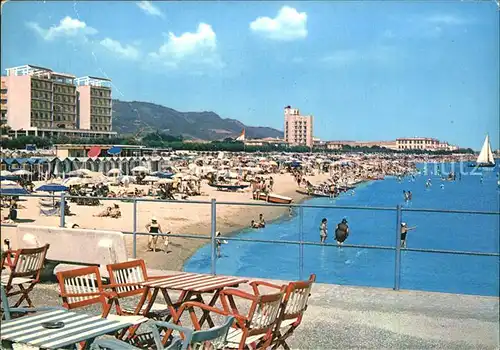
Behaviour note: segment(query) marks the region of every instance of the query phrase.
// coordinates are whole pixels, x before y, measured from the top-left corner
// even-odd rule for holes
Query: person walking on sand
[[[416,229],[416,226],[412,227],[408,227],[406,223],[402,222],[404,223],[401,223],[401,246],[402,248],[406,248],[406,244],[407,232],[412,230]]]
[[[320,230],[320,243],[323,244],[325,243],[327,236],[327,219],[325,218],[323,218],[321,222],[319,230]]]
[[[151,217],[151,222],[146,225],[146,229],[150,234],[148,240],[148,246],[147,244],[148,250],[146,251],[156,251],[156,247],[158,239],[158,233],[162,233],[161,225],[157,222],[157,220],[155,216]]]
[[[341,246],[347,238],[349,234],[349,230],[348,223],[346,218],[343,218],[341,222],[337,225],[335,232],[335,238],[337,242],[338,245]]]

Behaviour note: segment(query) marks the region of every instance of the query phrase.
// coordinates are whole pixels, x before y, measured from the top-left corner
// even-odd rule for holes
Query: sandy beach
[[[137,204],[137,231],[146,233],[145,227],[153,215],[157,218],[164,232],[169,231],[173,234],[210,235],[210,204],[192,204],[180,201],[175,203],[163,203],[143,202]],[[70,203],[70,210],[74,215],[66,217],[66,224],[78,224],[81,228],[111,230],[133,232],[133,203],[114,200],[101,201],[101,206],[79,206],[74,203]],[[166,255],[163,251],[152,252],[147,250],[147,236],[137,236],[137,257],[145,260],[149,268],[172,270],[181,270],[185,260],[189,258],[198,248],[207,243],[207,240],[187,238],[171,237],[169,251]],[[286,208],[280,208],[265,206],[239,206],[217,205],[217,230],[221,231],[222,235],[227,235],[248,226],[252,219],[257,219],[259,214],[263,213],[267,222],[278,218],[286,212]],[[26,198],[18,203],[27,208],[19,209],[19,220],[33,225],[58,226],[60,221],[59,216],[49,217],[40,215],[38,204],[39,198]],[[213,197],[218,201],[250,202],[257,203],[252,197],[252,193],[250,187],[243,192],[230,192],[218,191],[204,181],[201,188],[203,196],[189,197],[192,200],[209,202]],[[275,182],[274,192],[294,198],[294,203],[298,203],[307,197],[296,192],[297,186],[294,178],[290,173],[284,174],[274,174]],[[115,203],[119,204],[122,214],[121,218],[97,217],[92,216]],[[329,175],[325,173],[307,177],[312,183],[319,183],[328,179]],[[126,235],[126,242],[129,256],[132,257],[133,240],[131,235]],[[7,238],[15,233],[15,229],[3,227],[2,239]],[[158,247],[163,249],[163,243],[160,239]],[[4,209],[2,215],[8,215]]]

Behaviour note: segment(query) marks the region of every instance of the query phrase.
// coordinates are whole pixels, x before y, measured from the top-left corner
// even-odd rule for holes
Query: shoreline
[[[237,224],[224,219],[217,218],[217,230],[221,232],[222,237],[234,236],[249,226],[250,221],[257,218],[260,213],[264,214],[267,224],[272,224],[286,216],[288,209],[284,207],[265,206],[266,203],[262,201],[263,206],[253,206],[240,205],[236,214],[242,223]],[[164,261],[165,265],[157,266],[152,259],[140,255],[147,255],[159,254],[166,255],[161,252],[143,252],[137,251],[137,258],[145,258],[149,267],[154,268],[167,269],[178,271],[182,271],[186,262],[201,248],[205,245],[211,242],[207,239],[172,237],[170,240],[170,245],[176,248],[181,247],[183,248],[177,252],[176,258],[171,254],[175,252],[171,247],[172,253],[169,253]],[[179,229],[179,234],[192,234],[192,230],[197,230],[199,234],[206,235],[210,235],[211,223],[204,224],[197,223],[184,226]],[[295,189],[287,191],[280,191],[280,194],[293,198],[293,204],[299,204],[306,200],[313,198],[313,197],[300,194]],[[199,232],[201,228],[205,232]]]

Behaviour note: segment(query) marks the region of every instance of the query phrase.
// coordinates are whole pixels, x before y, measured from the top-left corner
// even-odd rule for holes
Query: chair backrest
[[[9,283],[10,284],[11,280],[16,277],[28,277],[32,278],[35,282],[39,282],[40,274],[43,268],[47,252],[50,245],[47,244],[43,246],[36,248],[23,248],[16,251],[15,252],[14,260],[13,260]]]
[[[291,319],[296,318],[302,316],[307,308],[307,303],[311,293],[312,286],[316,279],[316,275],[312,274],[311,275],[308,281],[302,281],[290,282],[287,287],[284,298],[284,303],[285,307],[280,318],[281,319]]]
[[[59,272],[57,274],[57,278],[59,282],[60,292],[63,302],[63,306],[68,309],[73,309],[99,303],[103,306],[103,310],[107,310],[107,304],[100,274],[97,266],[91,266],[82,268]]]
[[[192,350],[203,349],[205,345],[210,344],[210,349],[223,349],[225,348],[227,336],[230,328],[234,322],[234,316],[227,316],[224,323],[220,326],[211,328],[207,330],[202,330],[194,331],[191,337],[189,346]]]
[[[147,281],[147,271],[144,260],[134,260],[120,263],[110,264],[106,266],[109,274],[110,284],[131,284],[143,282]],[[119,298],[142,294],[146,288],[138,285],[127,285],[125,286],[121,286],[114,289]]]
[[[262,295],[258,296],[255,302],[253,302],[250,308],[248,317],[250,320],[248,325],[249,335],[260,334],[267,331],[274,326],[277,320],[284,295],[284,291],[279,293]]]

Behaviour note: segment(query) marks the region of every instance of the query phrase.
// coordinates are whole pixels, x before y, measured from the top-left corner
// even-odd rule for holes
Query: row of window
[[[76,88],[71,86],[62,86],[58,85],[54,87],[54,92],[59,93],[73,95],[75,94]]]
[[[46,101],[32,100],[31,103],[31,107],[32,109],[36,109],[51,110],[51,103],[50,101]]]
[[[439,142],[432,140],[400,140],[397,142],[404,144],[425,144],[427,145],[432,144],[436,144]]]
[[[31,79],[31,86],[33,89],[52,90],[52,86],[51,82],[47,81],[40,81]]]
[[[91,88],[91,96],[100,97],[110,98],[111,96],[111,91],[109,90],[102,90],[93,88],[92,90]]]
[[[31,113],[31,117],[32,119],[36,119],[51,120],[51,113],[49,112],[44,112],[32,111]]]
[[[91,119],[91,124],[104,124],[108,125],[111,124],[111,118],[109,117],[96,117],[92,116]]]
[[[51,93],[47,92],[38,91],[36,90],[32,90],[31,93],[31,97],[37,99],[41,99],[50,100],[51,98]]]
[[[109,126],[94,126],[96,125],[92,126],[92,124],[90,130],[97,131],[111,131],[111,127]]]
[[[54,101],[64,103],[74,104],[76,103],[76,99],[74,96],[62,95],[54,95]]]
[[[110,99],[92,98],[91,99],[91,105],[100,106],[111,107],[111,101]]]
[[[70,114],[63,114],[57,113],[55,114],[54,115],[54,120],[57,121],[73,121],[75,120],[75,116]]]
[[[91,110],[91,114],[106,116],[111,116],[111,109],[106,108],[102,108],[92,107]]]

